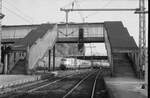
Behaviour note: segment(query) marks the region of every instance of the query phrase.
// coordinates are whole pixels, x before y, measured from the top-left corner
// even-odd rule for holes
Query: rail
[[[70,91],[66,93],[63,97],[64,98],[68,97],[79,85],[88,78],[94,73],[96,72],[94,72],[89,74],[88,75],[78,82]]]
[[[27,84],[20,86],[16,86],[19,88],[15,88],[14,91],[10,92],[11,93],[6,94],[6,96],[10,96],[16,92],[19,95],[23,93],[36,93],[43,92],[44,89],[48,89],[46,88],[51,86],[50,85],[55,87],[55,85],[59,85],[58,84],[63,82],[69,79],[70,82],[70,78],[67,77],[74,77],[74,75],[81,78],[79,79],[81,80],[75,81],[77,82],[72,84],[74,85],[70,86],[70,91],[69,89],[65,92],[62,94],[58,96],[62,96],[60,97],[64,98],[72,96],[72,93],[77,91],[75,90],[79,88],[80,88],[81,85],[86,85],[84,84],[90,83],[90,84],[86,86],[88,87],[88,91],[87,96],[90,96],[90,98],[93,98],[100,95],[97,95],[97,93],[99,89],[99,88],[96,87],[102,84],[97,84],[100,82],[96,82],[102,79],[101,77],[103,76],[103,70],[99,70],[99,69],[97,70],[92,70],[91,72],[91,70],[84,72],[86,71],[79,73],[81,72],[79,72],[72,74],[66,75],[60,78],[53,77],[52,79],[47,79],[35,82],[34,84],[34,82],[29,84]],[[84,89],[87,89],[87,88],[84,88],[83,91],[84,93]],[[81,76],[80,74],[82,74],[82,78]],[[103,87],[102,90],[103,92]],[[82,91],[81,88],[80,90]],[[64,87],[63,85],[62,87]]]
[[[89,78],[95,73],[98,71],[96,71],[88,75],[81,80],[69,91],[61,98],[66,98],[70,96],[68,95],[72,95],[70,94],[74,92],[72,91],[74,91],[84,82]],[[101,69],[100,71],[97,72],[99,73],[97,73],[93,83],[93,85],[91,93],[91,98],[94,98],[94,95],[96,90],[96,86],[97,80],[99,76],[100,73],[102,73]]]
[[[93,86],[91,97],[92,98],[94,98],[95,91],[96,89],[96,85],[98,77],[100,73],[100,70],[99,72],[96,76]]]
[[[9,90],[5,89],[2,91],[1,90],[0,97],[2,97],[8,96],[14,93],[15,92],[26,92],[30,93],[37,90],[53,84],[63,80],[68,77],[70,77],[74,75],[81,74],[80,72],[76,74],[73,72],[74,73],[63,75],[62,74],[61,79],[57,79],[56,77],[53,77],[42,80],[36,81],[38,82],[29,83],[21,85],[15,86],[10,88]],[[51,82],[48,80],[53,80]]]
[[[42,85],[32,89],[28,90],[28,92],[32,92],[40,89],[53,84],[63,80],[76,74],[73,74],[75,73],[68,75],[64,76],[60,79],[54,80],[55,81],[48,83],[50,82],[47,83],[46,81],[48,80],[45,80],[42,84]],[[76,73],[79,74],[81,73]],[[45,81],[46,83],[44,83]]]

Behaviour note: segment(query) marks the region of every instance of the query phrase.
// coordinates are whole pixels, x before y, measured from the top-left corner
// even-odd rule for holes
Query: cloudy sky
[[[138,8],[139,4],[139,0],[3,0],[2,5],[2,12],[6,15],[2,22],[3,25],[10,25],[29,24],[36,24],[49,22],[52,23],[65,22],[65,13],[61,11],[60,12],[60,8],[71,8],[72,6],[72,1],[75,1],[74,8]],[[131,36],[133,36],[137,44],[138,44],[138,36],[139,32],[138,21],[139,23],[138,15],[133,12],[73,12],[69,13],[69,21],[72,22],[83,22],[83,18],[85,21],[86,22],[94,22],[113,21],[122,21],[125,27],[127,27],[129,32]],[[147,5],[148,0],[146,0],[146,8],[148,7],[148,3]],[[148,19],[146,14],[146,21]]]

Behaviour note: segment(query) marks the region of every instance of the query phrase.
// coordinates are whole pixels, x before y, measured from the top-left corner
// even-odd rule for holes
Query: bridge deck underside
[[[107,60],[109,58],[106,56],[67,56],[70,57],[84,60]]]
[[[64,36],[63,38],[59,38],[57,39],[57,43],[78,43],[79,40],[78,37],[67,37],[65,38]],[[84,39],[84,43],[104,43],[105,39],[104,41],[104,37],[85,37]],[[17,38],[19,39],[2,39],[2,44],[13,44],[15,42],[20,40],[22,38]]]
[[[64,38],[59,38],[57,39],[57,43],[78,43],[79,42],[79,38],[77,37],[68,37]],[[84,43],[104,43],[104,37],[85,37],[84,39]]]

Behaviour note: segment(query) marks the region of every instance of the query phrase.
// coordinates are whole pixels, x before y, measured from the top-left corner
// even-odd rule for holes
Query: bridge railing
[[[67,31],[67,33],[66,33],[66,29],[65,25],[63,26],[58,26],[58,30],[59,34],[58,33],[58,38],[66,37],[67,34],[67,38],[68,37],[78,37],[79,29],[81,26],[84,30],[84,37],[104,37],[103,32],[103,27],[104,29],[103,24],[85,24],[83,25],[69,25]]]

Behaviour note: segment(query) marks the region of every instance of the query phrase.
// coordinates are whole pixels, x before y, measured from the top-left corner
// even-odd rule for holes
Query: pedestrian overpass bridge
[[[55,66],[55,44],[60,43],[78,43],[79,41],[79,28],[83,28],[84,30],[84,43],[105,43],[106,48],[107,52],[107,57],[103,57],[105,58],[99,56],[99,59],[105,59],[107,58],[110,64],[111,70],[112,75],[116,75],[123,74],[126,76],[126,71],[130,71],[131,72],[130,76],[135,74],[138,78],[141,74],[141,68],[142,68],[138,63],[138,48],[133,38],[129,33],[126,27],[125,28],[121,21],[107,21],[103,23],[71,23],[68,25],[68,29],[66,31],[66,24],[44,24],[33,26],[26,26],[24,27],[29,30],[21,30],[25,28],[20,27],[21,28],[17,31],[19,36],[15,40],[10,38],[6,38],[2,40],[3,46],[3,51],[5,51],[3,54],[4,61],[3,61],[5,65],[5,72],[7,72],[8,66],[8,60],[13,61],[12,65],[14,65],[14,67],[10,68],[10,72],[11,74],[11,70],[15,69],[15,66],[19,66],[23,62],[24,66],[24,70],[28,73],[33,69],[37,67],[38,63],[38,62],[42,60],[46,54],[49,54],[49,59],[50,60],[51,51],[53,50],[53,63]],[[4,31],[5,35],[7,33],[14,29],[12,26],[8,31],[6,26]],[[16,53],[23,53],[19,57]],[[27,33],[21,35],[21,31]],[[50,61],[49,61],[49,65],[50,65]],[[80,58],[82,57],[81,55]],[[91,57],[86,57],[89,58]]]

